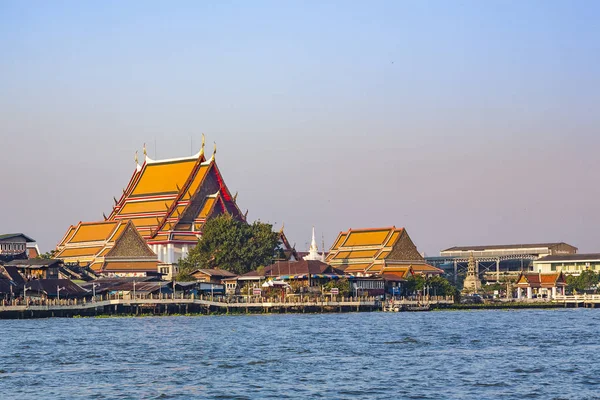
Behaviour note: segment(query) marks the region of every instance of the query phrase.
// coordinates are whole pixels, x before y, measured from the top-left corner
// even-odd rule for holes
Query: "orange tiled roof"
[[[241,218],[242,214],[224,183],[213,156],[206,161],[203,148],[198,154],[188,157],[166,160],[151,160],[146,156],[144,164],[137,169],[109,217],[110,220],[131,219],[145,239],[153,243],[170,240],[170,234],[193,230],[197,233],[201,230],[206,218],[215,210],[216,205],[219,204],[218,212],[224,211]],[[218,185],[218,196],[208,197],[208,201],[198,198],[205,182]],[[180,224],[188,226],[187,230],[181,228]]]
[[[368,269],[371,265],[371,263],[359,263],[357,264],[353,264],[348,266],[344,271],[344,273],[362,273]]]
[[[517,285],[526,287],[529,286],[535,288],[543,287],[562,286],[567,284],[562,273],[558,272],[556,273],[543,274],[541,273],[522,273],[517,281]]]
[[[363,258],[371,258],[375,256],[379,251],[378,249],[375,249],[371,250],[367,250],[345,251],[341,251],[336,254],[334,258],[337,259]]]
[[[152,195],[156,194],[177,193],[189,177],[197,161],[195,158],[186,158],[173,161],[150,163],[146,163],[141,175],[137,183],[130,194],[133,196]]]
[[[416,273],[425,273],[432,274],[430,273],[437,274],[442,274],[445,272],[441,269],[427,264],[411,264],[411,266],[412,270]]]
[[[138,234],[131,221],[127,220],[118,220],[106,222],[80,222],[75,228],[75,233],[58,245],[55,258],[63,259],[65,263],[77,263],[86,265],[88,262],[93,270],[98,271],[102,270],[107,256],[114,247],[117,241],[121,238],[127,227],[131,227],[130,231]],[[147,250],[150,255],[139,256],[141,262],[158,264],[158,258],[152,259],[153,254],[149,248]],[[69,231],[74,229],[70,226]]]
[[[345,263],[360,262],[359,259],[384,260],[390,253],[393,247],[401,236],[404,229],[402,228],[388,227],[390,228],[358,229],[351,229],[347,232],[340,232],[326,259],[334,264],[341,262]]]
[[[74,234],[68,241],[70,243],[75,243],[99,241],[107,240],[120,224],[119,222],[112,221],[94,222],[79,223]]]
[[[384,229],[366,229],[358,230],[354,231],[350,230],[346,239],[340,247],[368,246],[380,246],[384,245],[386,240],[390,234],[390,228],[386,228]]]

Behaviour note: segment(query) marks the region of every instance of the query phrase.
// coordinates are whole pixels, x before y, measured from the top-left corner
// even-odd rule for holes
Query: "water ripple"
[[[415,313],[367,313],[137,318],[59,319],[2,321],[3,354],[0,360],[0,379],[3,397],[29,399],[39,398],[74,399],[144,398],[153,399],[296,399],[319,398],[350,399],[518,399],[522,398],[567,399],[598,398],[600,367],[595,358],[600,349],[596,334],[600,320],[600,311],[583,309],[556,310],[470,311]]]

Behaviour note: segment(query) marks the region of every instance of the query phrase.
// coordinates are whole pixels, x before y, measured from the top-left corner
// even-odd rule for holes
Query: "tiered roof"
[[[427,264],[416,248],[405,229],[393,227],[350,230],[339,234],[327,257],[327,262],[333,266],[343,270],[346,274],[367,275],[375,275],[394,274],[398,277],[406,277],[408,273],[431,274],[440,274],[444,271]]]
[[[54,258],[62,259],[65,263],[89,266],[96,272],[102,273],[115,272],[156,272],[158,261],[156,254],[151,250],[140,235],[131,221],[127,220],[118,220],[116,221],[88,222],[80,222],[75,226],[71,226],[57,247],[57,251]]]
[[[152,160],[146,154],[143,165],[138,165],[120,199],[115,201],[115,206],[107,219],[111,221],[130,219],[144,238],[151,244],[171,243],[175,242],[195,244],[201,234],[203,225],[211,216],[225,213],[241,219],[245,219],[236,204],[236,197],[232,196],[224,182],[215,160],[216,148],[211,158],[206,160],[204,156],[204,138],[201,151],[194,156],[162,160]]]
[[[567,285],[566,280],[562,272],[557,272],[555,273],[548,273],[544,274],[540,273],[521,273],[517,280],[516,286],[520,287],[547,288],[565,286]]]

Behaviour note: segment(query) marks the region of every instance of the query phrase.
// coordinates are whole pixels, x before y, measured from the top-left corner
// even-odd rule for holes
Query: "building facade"
[[[35,244],[35,240],[21,233],[16,233],[12,234],[0,234],[0,261],[8,262],[17,259],[28,259],[28,246],[33,247]]]
[[[600,253],[591,253],[587,254],[571,254],[551,255],[538,259],[533,262],[534,268],[533,266],[534,271],[542,273],[549,273],[562,272],[569,275],[578,275],[582,272],[588,270],[596,272],[600,272]]]

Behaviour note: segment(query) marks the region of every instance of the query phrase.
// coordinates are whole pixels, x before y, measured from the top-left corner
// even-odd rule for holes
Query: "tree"
[[[580,275],[567,275],[566,280],[569,291],[583,292],[591,290],[595,290],[600,280],[600,276],[595,272],[591,270],[583,270]]]
[[[36,257],[34,258],[39,259],[52,259],[56,253],[56,250],[52,250],[45,253],[40,254]]]
[[[327,291],[329,291],[333,288],[339,288],[339,295],[343,297],[347,297],[351,295],[351,286],[349,280],[346,278],[341,278],[337,280],[331,280],[322,287]]]
[[[176,279],[184,279],[189,278],[190,273],[197,268],[221,268],[237,274],[242,274],[265,265],[271,264],[278,244],[278,234],[272,231],[272,225],[255,221],[251,226],[228,215],[221,215],[206,222],[203,229],[203,235],[197,246],[191,250],[187,257],[179,262],[180,272]]]
[[[432,295],[447,296],[456,296],[457,289],[446,279],[440,276],[432,276],[428,277],[421,275],[413,275],[409,277],[404,285],[407,296],[408,295],[424,290],[426,286],[428,289],[428,294]]]

